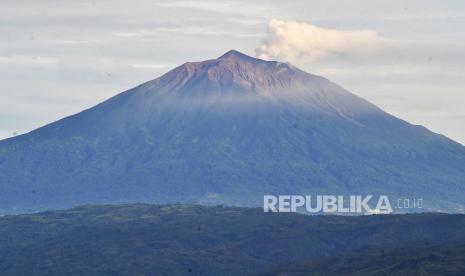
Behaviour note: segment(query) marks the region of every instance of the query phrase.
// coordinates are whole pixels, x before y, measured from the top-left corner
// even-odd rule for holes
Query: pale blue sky
[[[377,45],[366,48],[355,44],[340,52],[334,52],[317,59],[303,57],[291,60],[299,67],[311,73],[322,75],[376,104],[385,110],[410,122],[421,125],[465,144],[465,1],[263,1],[157,1],[147,0],[125,1],[107,1],[3,0],[0,21],[0,139],[10,137],[13,132],[24,133],[48,123],[90,107],[109,97],[155,77],[186,61],[195,61],[214,58],[233,48],[252,55],[263,40],[271,38],[266,26],[273,18],[285,22],[296,21],[326,29],[345,31],[369,30],[377,35]]]

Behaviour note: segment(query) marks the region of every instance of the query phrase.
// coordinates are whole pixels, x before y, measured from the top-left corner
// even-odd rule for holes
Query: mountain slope
[[[432,210],[463,211],[465,188],[465,147],[420,126],[415,126],[394,117],[324,78],[306,73],[286,63],[258,60],[233,50],[216,59],[185,64],[156,79],[120,94],[94,107],[21,136],[0,141],[0,207],[4,213],[40,210],[73,206],[84,203],[149,202],[156,203],[170,203],[177,202],[260,206],[264,194],[387,194],[391,196],[422,197],[426,208]]]
[[[175,205],[157,206],[141,204],[114,206],[85,206],[63,211],[52,211],[34,214],[0,217],[0,270],[2,275],[245,275],[249,273],[262,271],[273,265],[281,265],[310,257],[333,256],[350,251],[376,247],[386,250],[393,247],[450,245],[465,244],[465,232],[456,230],[465,228],[465,215],[427,214],[360,216],[308,216],[296,214],[263,213],[261,209]]]

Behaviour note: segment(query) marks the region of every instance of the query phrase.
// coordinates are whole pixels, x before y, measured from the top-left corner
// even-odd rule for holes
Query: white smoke
[[[264,59],[270,59],[293,60],[304,57],[311,60],[315,60],[330,56],[330,55],[369,51],[375,48],[379,41],[378,35],[375,31],[367,30],[345,31],[323,28],[303,22],[287,21],[273,19],[269,21],[267,35],[256,50],[257,57]]]

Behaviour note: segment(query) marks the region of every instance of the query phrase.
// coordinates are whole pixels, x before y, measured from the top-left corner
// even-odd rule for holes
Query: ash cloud
[[[318,60],[329,56],[343,54],[358,53],[375,50],[380,42],[377,32],[370,30],[366,30],[344,31],[333,29],[319,27],[305,22],[287,21],[273,19],[269,21],[266,36],[256,49],[256,56],[263,59],[276,59],[293,61],[299,58],[307,58],[311,60]]]

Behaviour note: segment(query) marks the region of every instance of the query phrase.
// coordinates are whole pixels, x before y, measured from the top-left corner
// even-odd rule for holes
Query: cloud
[[[37,64],[39,65],[54,64],[58,62],[58,60],[53,58],[37,56],[0,56],[0,64],[10,65],[27,64]]]
[[[357,53],[374,50],[380,42],[380,39],[375,31],[369,30],[343,31],[334,29],[322,28],[305,22],[287,21],[273,19],[268,22],[268,28],[266,37],[256,49],[256,53],[259,58],[266,59],[279,59],[292,61],[298,58],[304,57],[313,60],[321,59],[333,55]]]

